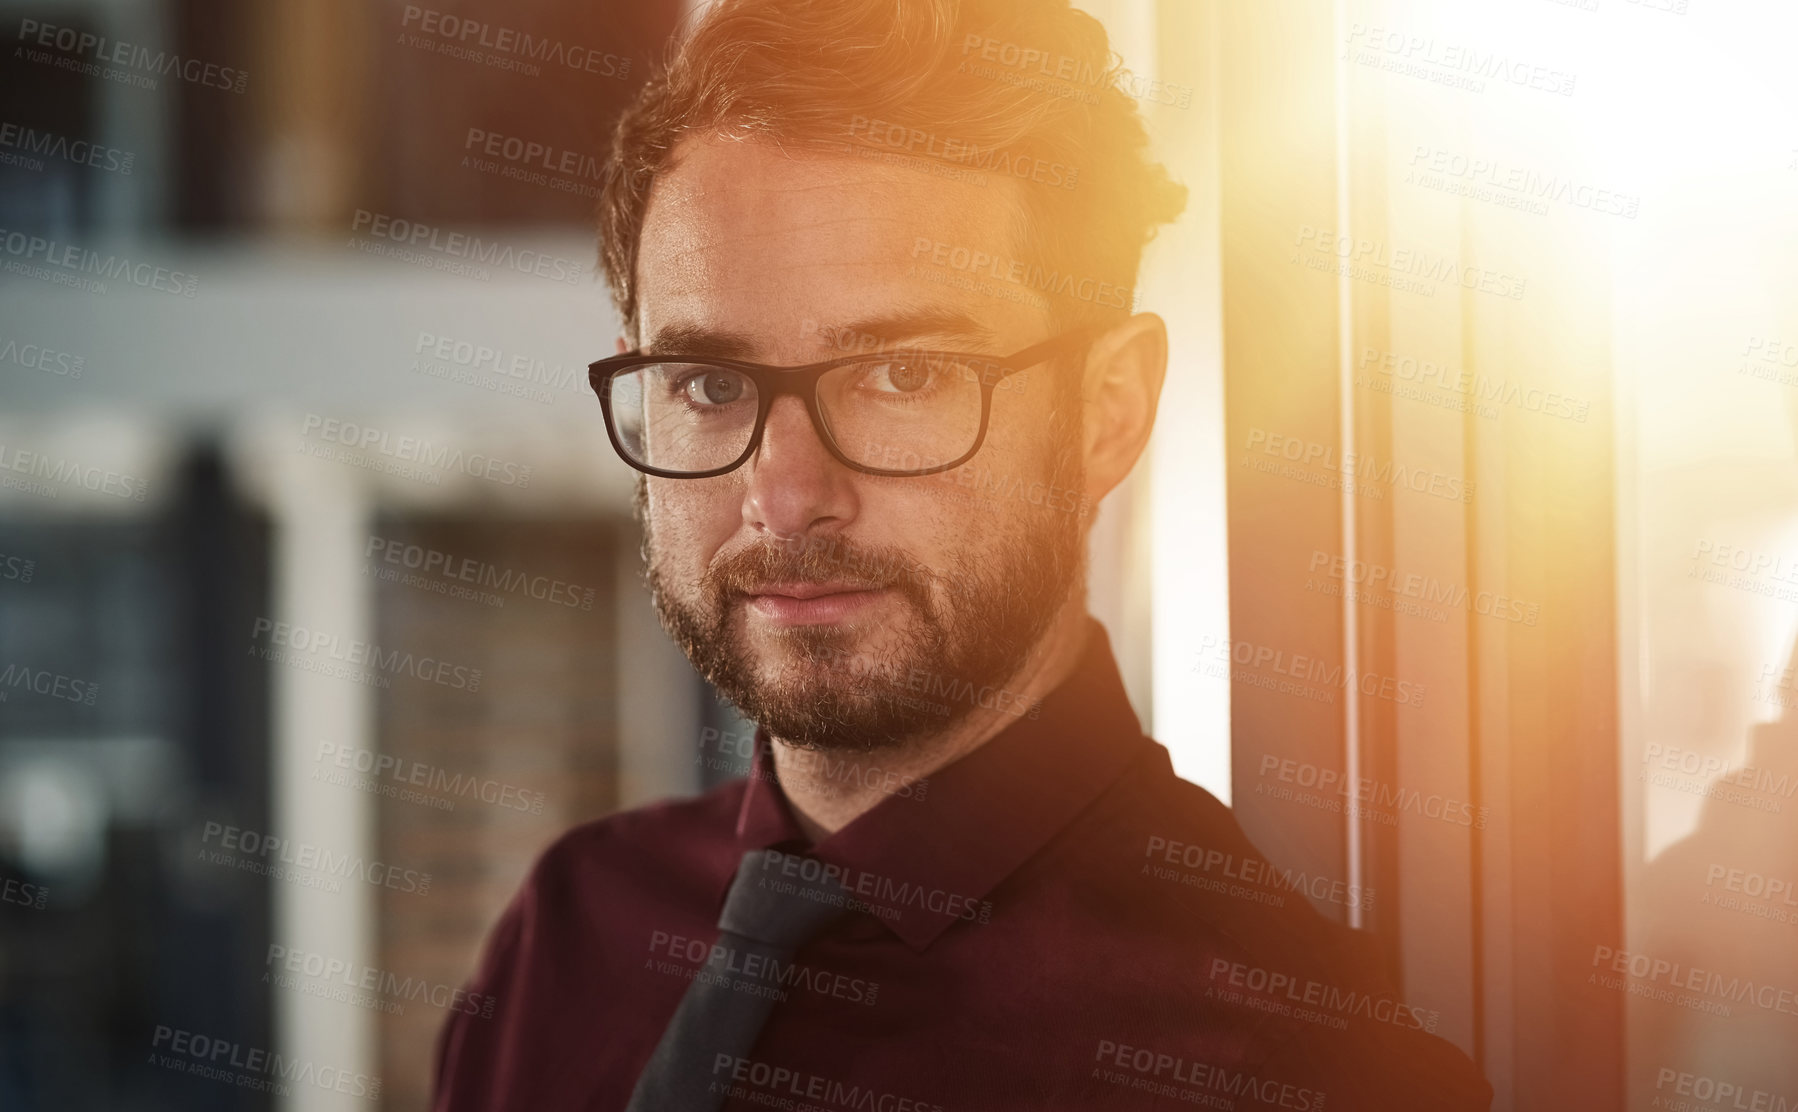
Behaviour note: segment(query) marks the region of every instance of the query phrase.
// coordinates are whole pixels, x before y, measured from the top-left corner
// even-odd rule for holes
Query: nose
[[[745,523],[752,529],[782,541],[823,529],[840,529],[853,520],[859,507],[853,472],[834,458],[821,440],[801,399],[788,396],[775,399],[771,406],[758,450],[744,466],[748,476],[743,508]]]

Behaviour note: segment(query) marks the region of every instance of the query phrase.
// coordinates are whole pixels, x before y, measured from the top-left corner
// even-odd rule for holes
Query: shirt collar
[[[1127,697],[1103,627],[1088,618],[1084,650],[1072,674],[1032,712],[1027,712],[972,752],[927,777],[922,795],[891,795],[808,851],[827,863],[842,866],[850,877],[889,897],[866,900],[883,908],[880,920],[915,950],[921,951],[956,920],[1004,916],[1004,906],[979,907],[993,889],[1033,855],[1121,776],[1128,766],[1154,744],[1145,738]],[[753,763],[739,813],[736,835],[745,850],[805,840],[775,777],[767,734],[758,728]]]

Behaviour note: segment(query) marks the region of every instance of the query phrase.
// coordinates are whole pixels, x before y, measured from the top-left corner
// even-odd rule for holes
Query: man
[[[1165,750],[1141,734],[1100,627],[1085,614],[1083,557],[1088,510],[1126,477],[1150,435],[1167,356],[1163,321],[1130,305],[1141,247],[1183,205],[1183,191],[1146,157],[1146,135],[1096,21],[1055,0],[723,0],[700,19],[618,127],[602,204],[603,257],[627,335],[592,371],[614,447],[639,471],[648,581],[661,619],[698,669],[759,725],[753,775],[700,796],[614,816],[572,831],[544,854],[490,938],[475,988],[498,1001],[492,1018],[454,1016],[439,1045],[438,1109],[1012,1109],[1136,1107],[1486,1109],[1491,1090],[1456,1049],[1428,1034],[1435,1018],[1392,997],[1358,941],[1275,880],[1222,805],[1173,775]]]

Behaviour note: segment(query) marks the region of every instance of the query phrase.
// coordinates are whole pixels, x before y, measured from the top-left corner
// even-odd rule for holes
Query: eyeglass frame
[[[662,478],[693,479],[716,477],[738,469],[758,451],[773,402],[784,395],[801,398],[818,439],[838,462],[857,472],[884,477],[919,477],[950,470],[969,461],[982,448],[989,424],[992,395],[998,383],[1007,377],[1075,350],[1077,340],[1087,346],[1097,337],[1097,329],[1084,327],[1069,330],[1008,356],[932,350],[895,348],[882,352],[866,352],[803,365],[785,366],[714,357],[631,352],[602,359],[589,364],[589,383],[602,405],[608,438],[621,460],[640,472]],[[840,367],[886,356],[977,361],[1002,369],[998,375],[981,374],[982,405],[979,426],[971,448],[955,460],[926,469],[899,470],[868,467],[851,460],[836,443],[818,404],[818,385],[825,374]],[[634,461],[620,442],[612,407],[610,381],[620,374],[642,366],[662,363],[682,363],[733,371],[751,380],[758,393],[758,409],[752,434],[742,454],[728,465],[702,471],[673,471]]]

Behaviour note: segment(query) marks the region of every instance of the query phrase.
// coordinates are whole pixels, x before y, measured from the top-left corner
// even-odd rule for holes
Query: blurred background
[[[663,638],[642,592],[629,470],[612,456],[584,372],[618,334],[598,271],[592,212],[607,128],[693,6],[689,1],[0,0],[0,1053],[0,1109],[425,1108],[435,1038],[492,922],[537,853],[569,825],[740,774],[750,733]],[[1503,1109],[1798,1108],[1798,676],[1798,116],[1798,8],[1748,0],[1094,0],[1189,210],[1150,247],[1137,304],[1168,319],[1174,359],[1150,456],[1101,509],[1092,542],[1093,609],[1110,628],[1136,709],[1185,775],[1229,802],[1275,863],[1363,885],[1376,899],[1318,909],[1377,935],[1406,997],[1482,1065]]]

